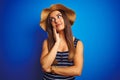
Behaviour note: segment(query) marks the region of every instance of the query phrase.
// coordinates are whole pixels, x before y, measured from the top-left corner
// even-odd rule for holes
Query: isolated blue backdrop
[[[62,0],[18,0],[20,1],[15,0],[11,0],[9,1],[5,0],[1,0],[0,5],[0,12],[1,10],[0,17],[0,70],[0,80],[41,80],[42,73],[39,58],[40,58],[42,43],[45,38],[47,38],[47,34],[39,27],[40,15],[41,11],[45,8],[50,6],[52,4],[57,3],[61,3],[72,9],[76,12],[77,17],[75,22],[73,26],[72,27],[73,34],[83,42],[84,46],[84,60],[83,71],[81,76],[76,77],[76,80],[120,80],[120,53],[119,48],[120,42],[120,32],[119,34],[120,26],[120,2],[116,0]]]

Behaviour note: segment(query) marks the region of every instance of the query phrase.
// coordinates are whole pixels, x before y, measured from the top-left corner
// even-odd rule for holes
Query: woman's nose
[[[55,19],[55,23],[58,23],[59,19]]]

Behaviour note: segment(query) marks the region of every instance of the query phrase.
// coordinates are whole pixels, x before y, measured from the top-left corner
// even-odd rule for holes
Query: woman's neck
[[[59,32],[59,35],[61,39],[61,41],[66,41],[64,31],[60,31],[62,32]],[[75,38],[73,35],[73,40],[74,42]]]

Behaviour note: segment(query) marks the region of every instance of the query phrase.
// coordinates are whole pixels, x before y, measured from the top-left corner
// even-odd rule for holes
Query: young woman
[[[42,66],[43,72],[44,70],[43,80],[74,80],[75,78],[75,76],[77,76],[81,75],[83,63],[83,45],[81,41],[72,35],[71,27],[75,20],[76,16],[74,11],[68,8],[61,4],[55,4],[48,8],[44,9],[41,14],[41,18],[40,25],[48,34],[48,38],[43,42],[42,53],[41,52],[40,62]]]

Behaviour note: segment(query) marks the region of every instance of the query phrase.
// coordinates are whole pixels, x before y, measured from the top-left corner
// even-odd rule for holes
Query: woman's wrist
[[[55,45],[53,45],[57,47],[58,50],[58,48],[60,43],[59,42],[55,42]]]
[[[57,41],[54,43],[59,45],[60,43],[60,41]]]

